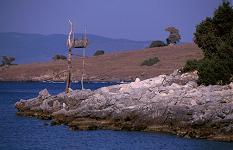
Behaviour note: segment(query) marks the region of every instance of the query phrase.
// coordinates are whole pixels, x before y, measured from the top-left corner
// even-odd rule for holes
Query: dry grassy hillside
[[[198,58],[196,59],[202,58],[202,51],[194,44],[188,44],[155,48],[149,48],[142,50],[137,50],[125,52],[109,54],[94,57],[86,58],[86,80],[99,81],[112,81],[129,80],[133,80],[137,77],[144,79],[148,78],[153,77],[160,74],[168,74],[179,68],[183,66],[188,59]],[[66,61],[53,61],[45,63],[38,63],[22,65],[12,66],[8,68],[0,68],[0,80],[57,80],[65,80],[66,76]],[[80,58],[74,58],[73,61],[73,77],[72,75],[73,80],[80,80],[82,62]],[[141,66],[141,63],[146,59],[150,58],[156,56],[160,59],[159,63],[152,66]]]

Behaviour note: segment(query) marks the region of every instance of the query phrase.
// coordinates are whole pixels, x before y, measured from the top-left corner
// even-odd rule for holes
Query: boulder
[[[140,80],[141,79],[137,78],[135,79],[135,83],[140,82]]]
[[[61,109],[61,105],[59,101],[57,100],[56,99],[53,103],[53,112],[55,112]]]
[[[232,90],[233,88],[233,83],[232,81],[229,85]]]
[[[39,92],[39,97],[43,99],[44,99],[50,96],[50,95],[47,89],[45,89]]]

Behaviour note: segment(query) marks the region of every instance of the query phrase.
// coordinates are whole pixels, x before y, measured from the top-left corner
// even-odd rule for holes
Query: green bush
[[[188,60],[185,65],[181,70],[182,73],[193,71],[198,69],[198,64],[199,66],[198,62],[199,64],[198,60],[194,59],[195,60]]]
[[[142,66],[151,66],[158,63],[160,61],[158,57],[152,57],[154,58],[150,58],[148,59],[143,61],[141,65]]]
[[[194,33],[195,37],[195,42],[203,51],[204,55],[204,59],[196,62],[188,61],[183,69],[186,73],[186,71],[190,71],[194,69],[197,69],[199,77],[198,83],[206,85],[213,84],[211,85],[217,84],[221,84],[221,85],[230,83],[232,81],[233,71],[233,9],[229,2],[223,2],[215,12],[212,18],[208,17],[203,21],[196,27],[196,33]]]
[[[162,47],[167,45],[162,41],[156,40],[158,41],[152,41],[152,42],[149,47],[149,48],[158,47]]]
[[[52,59],[56,61],[57,60],[66,60],[67,58],[67,57],[63,55],[57,55],[59,54],[55,55]]]
[[[94,54],[94,56],[104,55],[105,52],[102,50],[97,50]]]
[[[208,59],[204,59],[199,62],[198,71],[198,77],[199,75],[198,83],[201,84],[208,85],[221,84],[219,85],[229,84],[230,82],[230,80],[229,80],[232,76],[230,68],[227,66],[229,65],[226,61],[222,60]]]

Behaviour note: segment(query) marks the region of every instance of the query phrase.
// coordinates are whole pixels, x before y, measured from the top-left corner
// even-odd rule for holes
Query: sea
[[[64,91],[65,87],[65,83],[63,82],[9,82],[0,82],[0,150],[233,150],[233,143],[213,141],[202,139],[192,139],[184,138],[173,135],[161,133],[140,132],[124,131],[99,130],[91,131],[71,131],[68,127],[63,125],[57,126],[51,126],[49,120],[44,120],[28,117],[17,116],[16,114],[17,110],[15,109],[14,104],[21,99],[28,99],[37,96],[39,91],[46,88],[50,94],[57,94]],[[117,83],[99,82],[86,82],[84,84],[85,88],[93,90],[103,87],[112,85]],[[80,83],[72,83],[72,89],[81,89]]]

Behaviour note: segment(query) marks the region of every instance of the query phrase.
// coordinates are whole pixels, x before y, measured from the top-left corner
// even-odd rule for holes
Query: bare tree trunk
[[[66,92],[67,94],[71,91],[69,91],[71,83],[71,54],[72,52],[70,47],[68,57],[68,74],[66,84]]]
[[[71,29],[68,36],[68,42],[67,40],[68,48],[68,60],[67,58],[68,64],[68,74],[66,84],[66,92],[68,95],[70,91],[71,79],[71,71],[72,67],[71,65],[72,57],[72,53],[73,41],[71,41],[75,39],[71,39],[71,36],[73,32],[73,26],[71,21],[69,19],[70,26],[71,24]]]

